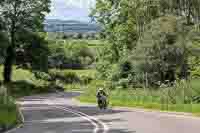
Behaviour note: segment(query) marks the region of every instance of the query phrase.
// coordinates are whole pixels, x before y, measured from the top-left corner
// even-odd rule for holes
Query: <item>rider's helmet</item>
[[[103,92],[105,90],[103,88],[99,88],[99,92]]]
[[[103,88],[99,88],[99,91],[103,91],[104,89]]]

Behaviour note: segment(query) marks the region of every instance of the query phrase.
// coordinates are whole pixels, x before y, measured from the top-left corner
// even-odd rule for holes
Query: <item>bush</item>
[[[36,71],[38,72],[34,72],[34,74],[37,80],[38,79],[45,80],[46,81],[50,81],[51,80],[51,76],[47,73],[43,72]]]
[[[51,76],[52,81],[60,80],[62,82],[67,83],[65,84],[79,83],[81,82],[81,80],[75,72],[69,72],[57,71],[53,70],[55,71],[52,71],[49,73]]]
[[[53,92],[58,91],[64,91],[65,90],[64,87],[63,83],[59,80],[56,80],[52,82],[48,85],[49,90]]]
[[[89,76],[83,75],[81,75],[80,78],[82,83],[87,85],[88,84],[93,80],[93,78]]]
[[[112,70],[111,67],[112,69],[112,64],[111,66],[110,62],[106,61],[99,61],[101,62],[97,62],[96,67],[96,68],[98,72],[98,76],[99,74],[98,78],[108,79],[110,76],[110,72],[107,71]]]
[[[81,82],[81,81],[75,72],[65,72],[64,75],[66,77],[65,82],[68,83],[74,83]]]
[[[127,88],[126,89],[129,87],[129,79],[123,78],[125,79],[120,79],[118,85],[120,87],[125,88],[123,89]]]

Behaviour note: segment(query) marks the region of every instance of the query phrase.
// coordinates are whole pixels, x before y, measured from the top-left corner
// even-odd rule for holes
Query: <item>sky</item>
[[[90,12],[90,10],[95,4],[95,0],[52,0],[51,7],[51,12],[45,17],[48,19],[53,19],[70,20],[86,21],[90,21],[90,18],[88,16]]]

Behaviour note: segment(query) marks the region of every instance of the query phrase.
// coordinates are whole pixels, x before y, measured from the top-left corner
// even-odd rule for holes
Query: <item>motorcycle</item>
[[[107,109],[108,103],[107,97],[102,95],[98,98],[98,107],[101,109]]]

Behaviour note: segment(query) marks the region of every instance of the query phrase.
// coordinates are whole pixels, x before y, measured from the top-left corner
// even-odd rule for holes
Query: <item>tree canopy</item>
[[[7,33],[9,41],[6,53],[4,65],[4,81],[7,82],[11,82],[12,66],[15,56],[16,49],[27,44],[25,40],[24,39],[29,37],[33,38],[32,33],[36,32],[35,33],[43,30],[43,22],[45,18],[45,16],[50,10],[50,0],[2,0],[0,4],[0,17],[3,24],[4,31]],[[32,41],[36,41],[34,40],[32,39]],[[27,37],[22,37],[25,36]]]
[[[186,78],[191,66],[189,62],[191,56],[195,54],[198,48],[193,46],[195,45],[194,41],[199,45],[199,27],[200,1],[198,0],[130,0],[120,0],[116,1],[112,0],[97,0],[95,9],[93,9],[91,15],[96,22],[102,25],[104,33],[109,41],[109,43],[103,51],[102,49],[99,59],[99,64],[98,69],[102,74],[106,73],[115,73],[119,75],[120,64],[127,64],[127,62],[131,63],[134,66],[130,67],[132,72],[142,73],[149,72],[149,79],[159,80],[163,82],[170,79],[174,81],[177,77],[182,78]],[[150,77],[154,74],[154,78]],[[121,76],[117,76],[119,80]],[[129,73],[134,77],[134,74]],[[110,67],[113,71],[111,72]],[[161,75],[156,75],[156,73]]]

